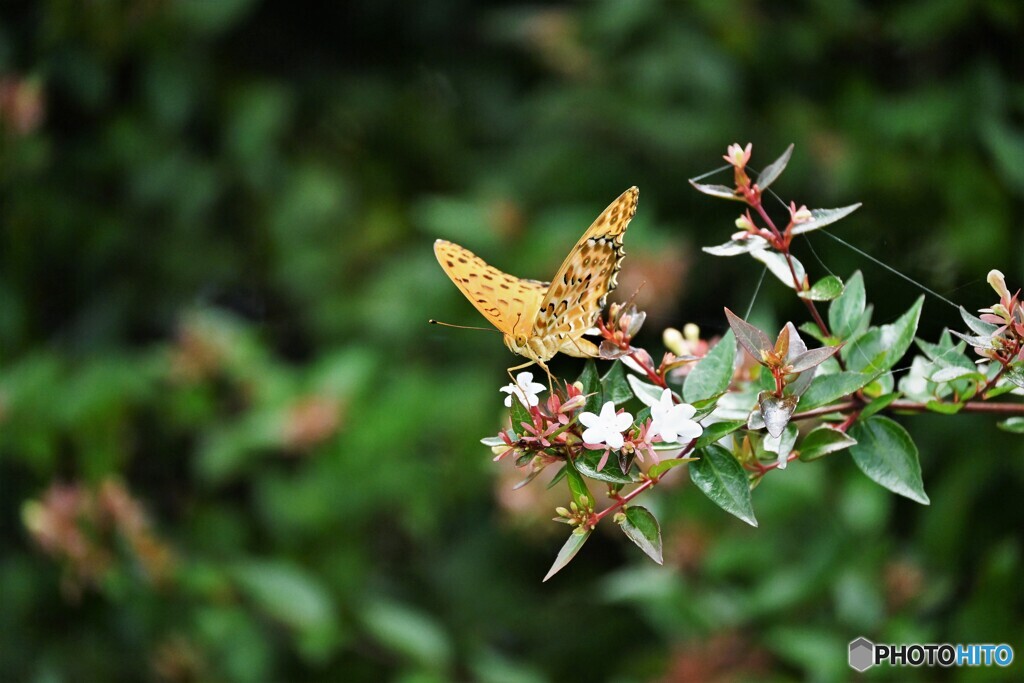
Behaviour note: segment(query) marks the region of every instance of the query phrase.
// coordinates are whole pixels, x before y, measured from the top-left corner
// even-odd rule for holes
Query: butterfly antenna
[[[475,330],[497,332],[501,332],[494,328],[467,326],[457,325],[438,321],[434,319],[429,319],[428,324],[436,325],[458,329]]]
[[[643,288],[647,283],[646,279],[640,283],[640,284],[625,303],[626,307],[627,306],[633,305],[635,300],[637,296]]]

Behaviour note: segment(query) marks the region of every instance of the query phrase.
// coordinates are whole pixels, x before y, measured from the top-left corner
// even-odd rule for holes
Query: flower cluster
[[[710,500],[748,524],[758,526],[750,493],[767,474],[848,449],[866,476],[899,495],[927,505],[917,450],[903,427],[882,412],[989,412],[1008,416],[999,427],[1024,434],[1024,403],[990,403],[997,396],[1024,389],[1024,308],[1020,291],[1011,293],[1001,272],[992,270],[988,279],[1000,299],[977,317],[960,309],[971,334],[949,331],[935,344],[916,337],[923,296],[897,319],[873,325],[862,273],[856,272],[844,280],[832,272],[813,282],[790,248],[794,238],[835,224],[861,205],[811,209],[794,201],[784,205],[789,215],[776,223],[762,200],[764,193],[786,168],[793,146],[759,171],[748,168],[753,146],[732,144],[724,155],[734,174],[734,186],[689,181],[695,189],[710,196],[746,204],[729,241],[702,250],[720,257],[748,256],[800,298],[811,320],[803,325],[785,321],[772,336],[726,309],[729,331],[710,344],[695,325],[665,329],[661,338],[667,351],[659,363],[633,341],[647,318],[632,302],[614,304],[587,334],[598,335],[597,361],[613,361],[599,376],[598,364],[590,360],[576,383],[550,384],[553,395],[543,398],[546,387],[525,371],[500,390],[511,415],[511,428],[483,441],[500,460],[512,454],[518,467],[531,469],[524,485],[550,464],[561,466],[551,483],[565,482],[572,500],[556,509],[555,520],[574,527],[544,580],[569,563],[596,526],[607,516],[655,562],[663,562],[660,524],[651,511],[633,502],[673,468],[689,462],[690,480]],[[915,357],[896,389],[894,371],[915,342],[925,355]],[[953,336],[967,341],[983,359],[975,363]],[[604,488],[608,503],[602,508],[591,488],[596,483]],[[821,423],[805,429],[808,419]]]
[[[998,270],[991,270],[987,280],[1000,297],[999,302],[988,308],[981,309],[981,320],[996,326],[988,340],[989,344],[974,348],[978,354],[1006,365],[1015,361],[1024,361],[1024,303],[1020,299],[1021,290],[1011,295],[1007,287],[1003,273]]]
[[[504,405],[513,409],[513,421],[523,408],[529,418],[512,425],[512,431],[501,431],[497,437],[485,440],[492,448],[495,462],[513,454],[519,467],[531,466],[527,482],[552,462],[576,457],[585,450],[604,451],[595,469],[603,471],[611,452],[620,453],[619,464],[623,473],[627,472],[635,456],[644,463],[646,453],[654,464],[659,460],[654,448],[655,444],[683,444],[697,438],[702,432],[701,426],[692,419],[697,411],[692,405],[678,402],[672,391],[666,387],[657,400],[645,399],[651,415],[637,421],[632,413],[616,408],[614,401],[605,401],[598,412],[583,410],[589,395],[584,395],[581,383],[565,384],[565,392],[557,391],[542,402],[540,396],[545,390],[544,385],[534,381],[532,372],[522,372],[517,375],[514,382],[501,388],[500,392],[507,394]]]
[[[95,491],[80,485],[53,484],[38,501],[29,501],[23,506],[22,515],[25,525],[37,544],[43,551],[65,563],[64,589],[72,596],[78,596],[85,585],[100,586],[107,573],[116,568],[117,548],[126,547],[149,580],[158,583],[168,579],[174,563],[172,550],[153,533],[148,519],[140,504],[122,484],[112,479],[107,479]]]
[[[646,313],[637,310],[635,306],[631,304],[612,303],[609,308],[607,321],[599,319],[597,331],[603,338],[600,348],[600,357],[607,360],[615,359],[637,353],[647,353],[632,346],[632,340],[639,331],[646,319]]]

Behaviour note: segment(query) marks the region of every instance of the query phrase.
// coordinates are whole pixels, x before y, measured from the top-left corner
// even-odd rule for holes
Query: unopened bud
[[[556,507],[556,512],[559,516],[568,518],[572,516],[567,508],[563,507],[564,506]]]
[[[24,504],[22,508],[22,520],[28,530],[32,533],[38,535],[42,533],[46,526],[45,519],[46,515],[45,510],[42,504],[36,501],[29,501]]]
[[[992,269],[988,274],[987,281],[1001,298],[1009,298],[1009,292],[1005,281],[1005,277],[1003,273],[996,269]]]
[[[631,314],[629,323],[625,329],[627,333],[630,337],[634,337],[638,333],[646,319],[646,312],[642,311],[638,311],[633,307]]]
[[[664,346],[677,355],[686,355],[684,334],[675,328],[670,327],[663,330],[663,342]]]
[[[746,214],[742,214],[739,218],[736,219],[735,224],[737,228],[746,232],[755,232],[756,228],[752,222]]]
[[[617,511],[613,517],[613,522],[620,525],[625,522],[627,517],[625,513],[621,511],[618,512]]]
[[[587,396],[580,394],[567,401],[560,407],[559,412],[564,413],[570,413],[582,407],[586,404]]]
[[[700,330],[699,326],[693,323],[687,323],[683,329],[683,335],[686,340],[690,342],[695,342],[700,340]]]
[[[806,206],[802,206],[796,210],[791,209],[791,219],[794,224],[799,224],[809,222],[814,219],[810,210]]]
[[[752,148],[752,143],[748,143],[745,148],[741,147],[738,143],[732,143],[727,150],[726,161],[739,168],[743,168],[750,159]]]

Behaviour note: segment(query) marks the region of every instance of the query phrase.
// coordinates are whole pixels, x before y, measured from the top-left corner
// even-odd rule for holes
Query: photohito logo
[[[876,644],[863,637],[859,637],[849,643],[849,666],[860,673],[877,664],[887,663],[893,666],[940,666],[944,667],[961,666],[993,666],[1008,667],[1012,662],[1015,655],[1012,647],[1006,644],[910,644],[906,645],[884,644]]]

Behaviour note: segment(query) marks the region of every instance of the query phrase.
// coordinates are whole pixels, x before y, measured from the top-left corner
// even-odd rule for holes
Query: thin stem
[[[623,507],[643,492],[653,487],[660,481],[661,477],[649,477],[638,485],[628,493],[624,495],[616,497],[613,503],[606,508],[590,516],[587,522],[588,528],[594,528],[603,518],[619,509]],[[689,443],[675,459],[686,457],[693,449],[696,443],[696,439],[692,439]]]
[[[667,388],[667,384],[664,378],[657,374],[653,367],[644,362],[637,356],[636,352],[630,352],[627,356],[643,368],[649,379],[656,383],[660,388]]]
[[[1024,415],[1024,403],[992,402],[968,402],[961,407],[961,412],[972,413],[983,413],[1005,415]],[[845,402],[817,408],[797,413],[792,416],[791,420],[805,420],[819,417],[823,415],[837,413],[844,414],[848,411],[863,406],[862,402],[855,400]],[[895,400],[885,408],[889,411],[921,413],[932,412],[925,403],[906,400]]]
[[[963,405],[961,412],[983,413],[1013,415],[1024,415],[1024,403],[1011,403],[1001,402],[997,403],[975,402],[968,402]],[[895,400],[887,408],[895,411],[918,412],[929,412],[927,405],[911,401]]]
[[[803,291],[803,283],[797,276],[788,244],[779,231],[764,208],[760,196],[758,194],[752,204],[761,217],[777,237],[776,248],[784,257],[791,274],[796,292]],[[813,301],[798,296],[808,310],[822,334],[827,337],[832,336],[824,320],[817,309]],[[837,358],[838,362],[843,365],[842,359]]]
[[[605,517],[610,514],[623,507],[630,501],[645,491],[651,488],[657,483],[657,479],[646,479],[635,488],[628,493],[615,499],[615,501],[605,509],[593,514],[587,522],[588,527],[593,528]]]
[[[776,459],[776,461],[768,464],[764,464],[756,461],[748,464],[745,468],[762,476],[769,471],[779,468],[779,463]],[[786,459],[787,464],[800,456],[795,452],[791,452]]]
[[[993,377],[992,379],[988,381],[978,393],[978,395],[984,397],[987,393],[998,381],[1007,370],[1009,363],[1000,358],[1001,367]]]

